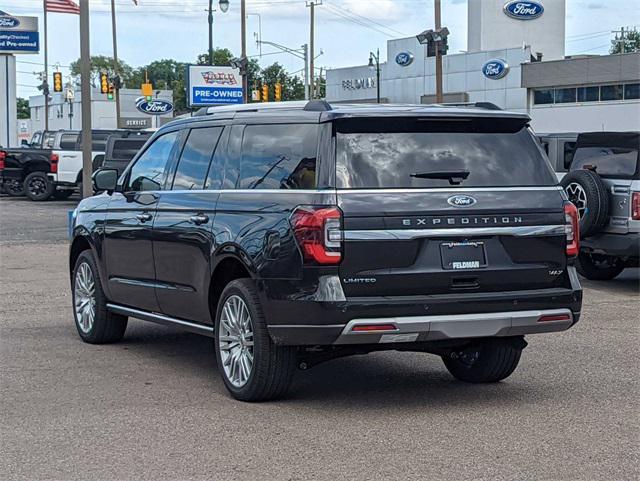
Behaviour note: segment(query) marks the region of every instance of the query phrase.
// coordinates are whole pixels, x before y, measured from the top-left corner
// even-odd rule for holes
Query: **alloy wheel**
[[[578,183],[572,182],[565,189],[565,190],[569,199],[576,207],[579,215],[579,219],[582,219],[586,213],[587,209],[587,202],[586,193],[582,186]]]
[[[254,359],[254,341],[252,320],[248,307],[242,298],[236,295],[232,295],[226,299],[221,313],[218,337],[218,345],[222,362],[222,368],[227,379],[235,388],[242,388],[248,381],[252,371]]]
[[[34,178],[30,180],[28,187],[30,192],[35,195],[39,195],[45,193],[47,188],[46,184],[42,179],[38,178]]]
[[[95,282],[93,273],[88,263],[84,262],[77,267],[74,285],[74,304],[77,323],[82,332],[86,334],[90,332],[93,326],[95,319]]]

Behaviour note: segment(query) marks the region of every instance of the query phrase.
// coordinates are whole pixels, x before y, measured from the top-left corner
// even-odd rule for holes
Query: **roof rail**
[[[253,103],[204,107],[198,110],[193,116],[199,116],[214,115],[220,113],[232,114],[242,112],[254,112],[270,110],[285,110],[289,109],[294,110],[315,111],[319,112],[332,110],[331,105],[324,100],[311,100],[309,101],[294,101]]]
[[[437,105],[459,107],[473,107],[480,108],[488,110],[501,110],[503,109],[493,103],[489,102],[448,102],[446,103],[437,104]]]

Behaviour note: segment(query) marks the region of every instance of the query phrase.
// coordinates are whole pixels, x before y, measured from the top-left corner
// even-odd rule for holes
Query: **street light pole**
[[[89,23],[89,0],[80,0],[80,49],[81,95],[82,133],[82,194],[83,199],[92,195],[92,153],[91,116],[91,71]]]
[[[375,68],[376,72],[376,93],[377,103],[379,104],[381,99],[380,98],[380,64],[379,49],[376,49],[376,54],[370,51],[369,64],[369,68]],[[375,59],[375,65],[373,64]]]
[[[436,103],[443,103],[443,89],[442,55],[440,46],[441,42],[437,42],[436,45],[435,59],[436,81]],[[441,0],[434,0],[435,31],[440,31],[441,27]]]
[[[246,4],[245,0],[241,0],[241,59],[246,60]],[[243,103],[248,103],[248,83],[246,66],[242,73],[242,83],[243,99]]]
[[[208,15],[208,41],[209,65],[214,66],[213,55],[213,0],[209,0]]]
[[[112,26],[113,48],[113,67],[114,77],[116,78],[119,76],[118,71],[117,35],[116,20],[115,4],[115,0],[111,0],[111,14]],[[114,87],[115,92],[116,114],[116,128],[120,128],[121,119],[120,100],[120,82],[119,79]]]

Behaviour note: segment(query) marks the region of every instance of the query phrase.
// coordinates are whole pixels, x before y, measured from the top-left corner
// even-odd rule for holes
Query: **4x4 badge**
[[[447,198],[447,203],[455,207],[468,207],[473,205],[477,202],[475,198],[467,195],[455,195]]]

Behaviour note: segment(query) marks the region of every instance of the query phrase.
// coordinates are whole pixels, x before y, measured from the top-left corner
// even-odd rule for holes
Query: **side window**
[[[282,124],[280,125],[250,125],[245,128],[242,145],[242,150],[240,184],[240,189],[316,189],[316,162],[318,142],[318,124]]]
[[[106,147],[106,143],[108,138],[111,134],[110,132],[106,133],[100,132],[93,132],[92,135],[92,151],[97,152],[97,151],[104,152]]]
[[[205,189],[216,190],[221,189],[224,178],[224,170],[227,157],[228,141],[231,129],[231,126],[226,126],[223,130],[215,150],[205,185]]]
[[[161,190],[165,176],[165,168],[170,157],[177,138],[179,133],[177,130],[158,137],[145,151],[137,160],[135,164],[132,166],[127,184],[126,191],[142,191]]]
[[[568,142],[564,142],[563,153],[563,165],[565,169],[569,169],[575,153],[576,142],[566,141]]]
[[[234,189],[237,185],[240,172],[240,159],[243,135],[245,129],[245,125],[234,125],[231,129],[228,143],[228,147],[224,165],[224,176],[222,188],[225,189]]]
[[[179,160],[172,187],[173,190],[185,190],[202,189],[204,185],[211,158],[218,142],[223,127],[211,127],[209,128],[202,128],[192,129],[189,134]]]
[[[75,148],[78,137],[78,134],[62,134],[60,138],[60,149],[69,151],[70,150],[74,150]]]

